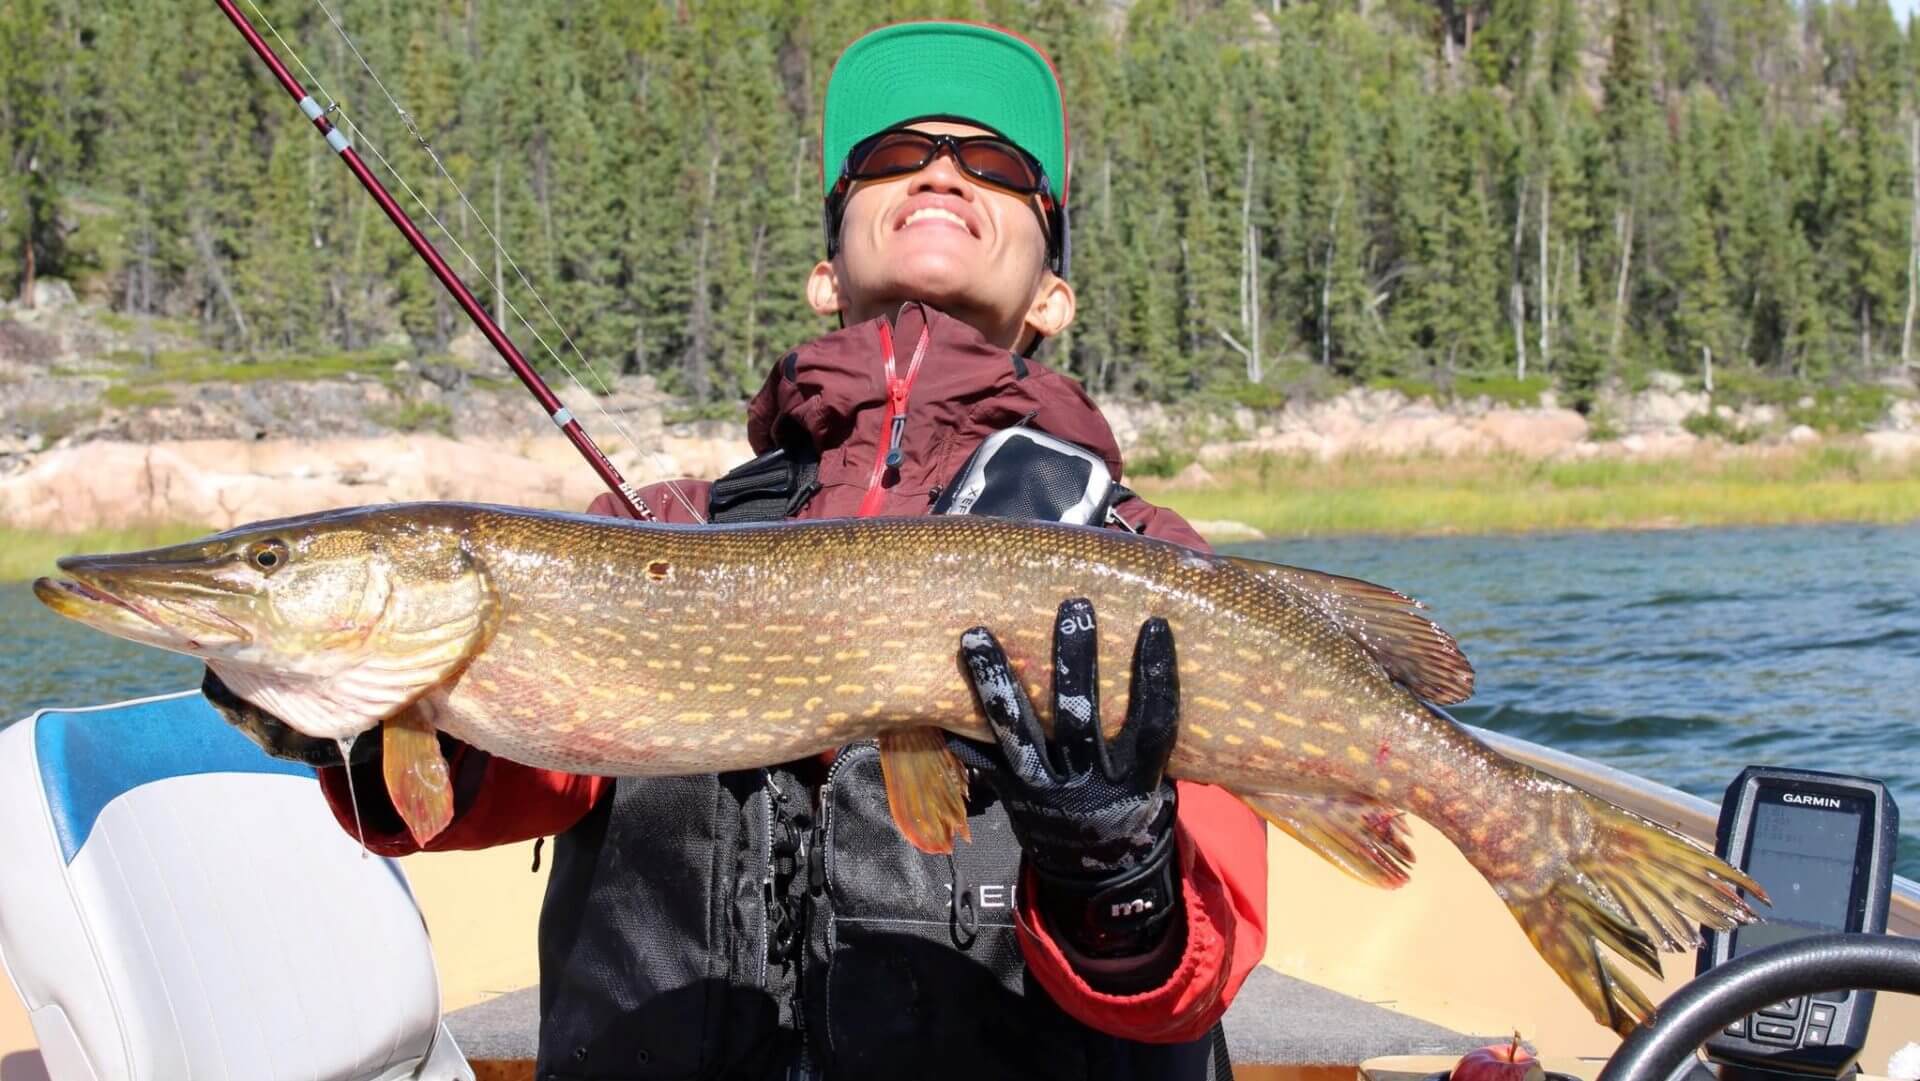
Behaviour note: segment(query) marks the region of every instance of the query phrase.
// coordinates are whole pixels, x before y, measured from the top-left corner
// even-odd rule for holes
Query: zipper
[[[897,375],[896,355],[891,325],[883,319],[879,325],[884,360],[887,400],[881,426],[887,437],[884,450],[877,447],[868,488],[857,512],[859,516],[871,516],[879,512],[884,500],[883,480],[888,469],[897,469],[903,461],[902,443],[907,417],[909,395],[930,343],[930,325],[923,310],[923,325],[905,375]]]

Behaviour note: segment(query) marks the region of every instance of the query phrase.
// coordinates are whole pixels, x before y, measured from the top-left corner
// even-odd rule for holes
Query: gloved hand
[[[302,734],[279,719],[233,693],[211,669],[206,668],[201,688],[204,697],[226,720],[273,757],[300,762],[316,767],[340,766],[344,764],[338,743],[332,740],[318,739]],[[378,731],[354,741],[352,759],[356,766],[372,761],[378,755],[381,744]]]
[[[1178,730],[1178,684],[1172,632],[1164,620],[1154,618],[1142,625],[1135,645],[1130,703],[1124,728],[1109,742],[1099,725],[1097,627],[1090,602],[1078,598],[1061,604],[1053,642],[1053,738],[1049,740],[1001,647],[987,629],[976,627],[962,635],[962,653],[976,694],[994,730],[1001,754],[955,736],[948,742],[963,762],[984,772],[1005,805],[1037,884],[1036,904],[1059,935],[1084,956],[1097,959],[1133,957],[1155,949],[1173,924],[1180,897],[1173,840],[1175,789],[1163,773]]]

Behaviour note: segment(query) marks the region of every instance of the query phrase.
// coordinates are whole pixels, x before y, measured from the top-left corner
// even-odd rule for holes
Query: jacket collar
[[[1022,421],[1101,456],[1117,481],[1121,474],[1121,453],[1110,426],[1078,382],[1035,361],[1022,358],[988,342],[970,325],[924,305],[909,302],[891,320],[898,375],[904,375],[923,326],[930,335],[929,348],[908,399],[909,426],[948,425],[970,444]],[[882,316],[829,333],[786,354],[770,373],[748,408],[748,438],[756,455],[802,436],[822,453],[856,441],[876,439],[878,424],[860,422],[885,411],[887,387],[881,326],[890,320]]]

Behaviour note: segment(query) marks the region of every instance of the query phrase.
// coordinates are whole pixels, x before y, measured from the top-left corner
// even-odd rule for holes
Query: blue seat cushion
[[[217,713],[197,691],[90,709],[43,711],[35,717],[34,748],[53,824],[68,864],[84,844],[103,809],[117,796],[148,783],[179,776],[224,773],[277,774],[314,778],[312,767],[270,757]]]

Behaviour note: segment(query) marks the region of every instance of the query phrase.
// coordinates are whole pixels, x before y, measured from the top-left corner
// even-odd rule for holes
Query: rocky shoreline
[[[218,527],[338,506],[407,499],[460,499],[578,510],[602,489],[520,387],[500,381],[497,362],[478,339],[456,340],[450,355],[427,362],[402,359],[320,378],[256,377],[242,364],[233,379],[125,380],[129,358],[184,347],[149,328],[113,325],[58,298],[33,312],[0,310],[0,525],[51,532],[171,522]],[[1324,401],[1291,402],[1280,410],[1206,409],[1127,402],[1101,403],[1130,461],[1184,469],[1179,481],[1204,485],[1208,466],[1262,454],[1299,459],[1509,456],[1539,459],[1668,457],[1708,452],[1757,453],[1819,442],[1823,436],[1771,406],[1729,407],[1661,372],[1641,392],[1611,394],[1596,411],[1609,430],[1546,396],[1536,405],[1516,408],[1482,400],[1441,405],[1394,391],[1356,388]],[[751,455],[741,422],[679,420],[687,411],[645,377],[617,378],[606,395],[564,394],[621,470],[637,484],[677,476],[714,477]],[[1920,405],[1902,395],[1861,441],[1876,456],[1920,458]],[[1738,449],[1694,433],[1709,415],[1716,430],[1743,434]]]

